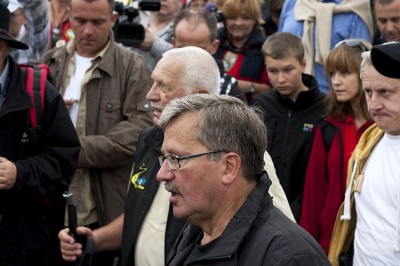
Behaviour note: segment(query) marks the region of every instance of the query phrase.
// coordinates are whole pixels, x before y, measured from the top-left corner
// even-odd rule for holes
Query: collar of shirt
[[[72,38],[67,44],[66,51],[67,49],[67,52],[70,56],[74,54],[75,50],[75,38]],[[102,59],[112,40],[111,35],[107,44],[97,55],[93,57],[92,61],[96,59]]]
[[[5,67],[3,71],[0,75],[0,94],[2,97],[5,93],[5,89],[6,87],[9,74],[9,61],[7,57],[6,60]]]

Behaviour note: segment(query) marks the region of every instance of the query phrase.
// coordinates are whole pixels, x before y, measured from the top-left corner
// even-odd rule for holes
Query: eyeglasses
[[[174,156],[176,155],[159,156],[159,162],[161,167],[165,160],[171,170],[177,170],[181,167],[180,162],[184,160],[196,158],[205,155],[219,153],[223,152],[227,153],[228,151],[225,149],[219,149],[217,150],[211,151],[203,153],[195,154],[187,156]]]
[[[359,48],[362,52],[365,52],[370,50],[363,42],[362,40],[358,39],[346,39],[337,43],[334,47],[335,48],[340,47],[338,46],[345,45],[351,47],[355,47]]]

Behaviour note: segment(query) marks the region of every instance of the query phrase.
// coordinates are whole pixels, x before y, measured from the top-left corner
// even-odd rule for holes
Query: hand
[[[77,99],[68,99],[70,100],[64,99],[64,102],[68,111],[71,109],[72,105],[79,102],[79,100]]]
[[[7,159],[3,157],[0,157],[0,190],[8,190],[12,188],[15,184],[17,175],[17,170],[15,164]]]
[[[155,38],[153,34],[146,28],[145,29],[145,37],[143,41],[139,46],[139,49],[143,51],[147,51],[150,50],[154,42]]]
[[[81,257],[83,253],[82,246],[80,243],[76,242],[75,241],[73,237],[68,234],[69,230],[70,229],[66,228],[62,230],[61,230],[58,235],[60,242],[60,246],[62,257],[64,260],[69,261],[76,261],[78,257]],[[79,235],[83,235],[89,238],[93,238],[93,232],[89,228],[83,227],[78,227],[76,230]]]

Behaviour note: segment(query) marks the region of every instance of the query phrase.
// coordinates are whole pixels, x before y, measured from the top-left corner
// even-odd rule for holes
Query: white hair
[[[198,47],[190,46],[179,48],[175,48],[167,51],[163,54],[163,58],[169,57],[173,60],[175,60],[177,64],[182,64],[182,75],[180,78],[182,85],[191,90],[190,92],[200,88],[208,91],[209,94],[215,95],[219,95],[220,79],[220,72],[215,60],[207,51]]]

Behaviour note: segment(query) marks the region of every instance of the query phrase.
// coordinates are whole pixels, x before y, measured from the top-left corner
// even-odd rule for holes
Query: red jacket
[[[368,121],[357,130],[353,119],[350,115],[343,121],[337,121],[330,118],[326,119],[327,122],[332,124],[337,127],[331,146],[326,149],[324,144],[324,140],[320,126],[316,129],[306,173],[301,215],[299,224],[311,234],[320,244],[327,254],[337,212],[344,199],[348,161],[358,141],[362,134],[372,123]],[[340,136],[338,133],[340,129]]]

